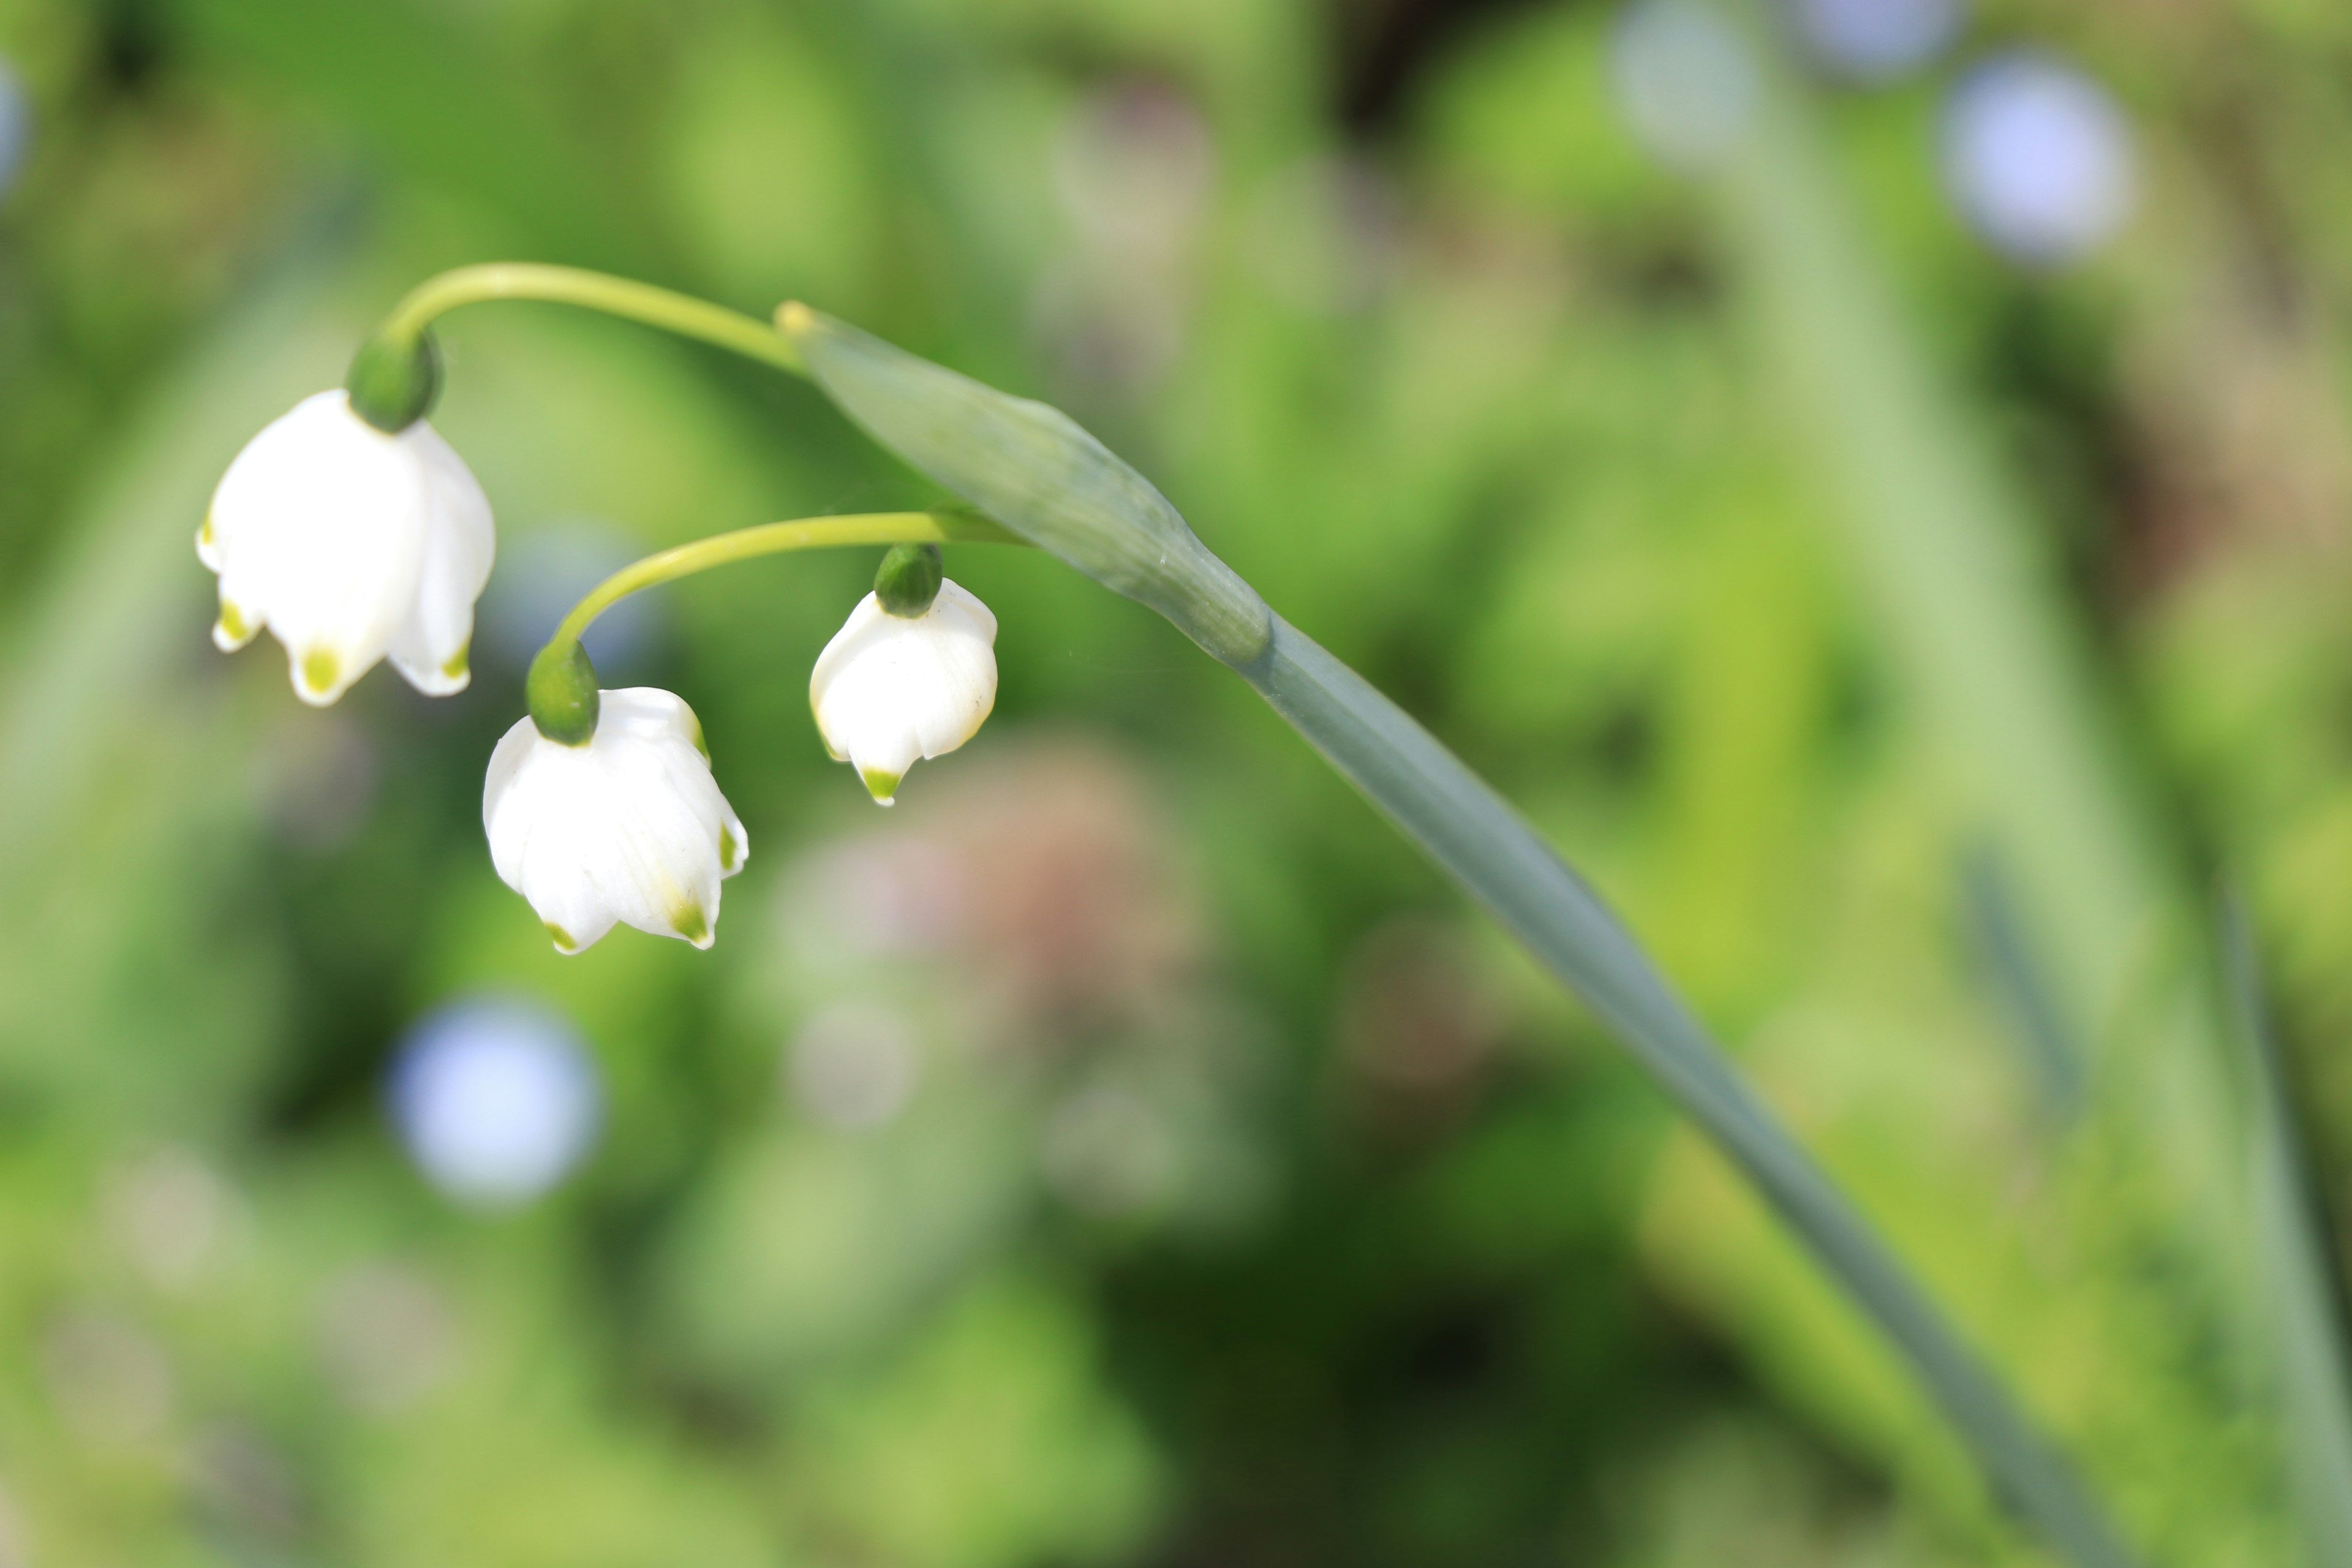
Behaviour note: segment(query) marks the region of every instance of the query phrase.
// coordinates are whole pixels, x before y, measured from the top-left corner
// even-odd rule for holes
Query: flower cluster
[[[393,432],[369,422],[340,389],[311,395],[257,436],[234,460],[217,488],[197,539],[197,555],[220,579],[216,645],[234,652],[267,627],[285,647],[297,695],[314,705],[331,703],[384,658],[421,692],[443,696],[465,689],[475,604],[491,571],[495,542],[490,505],[465,463],[421,417]],[[747,863],[750,836],[718,786],[698,719],[679,697],[654,688],[600,690],[575,645],[556,673],[578,672],[560,700],[542,700],[541,666],[534,665],[532,713],[511,727],[493,752],[484,790],[483,820],[497,873],[531,904],[562,952],[582,952],[618,923],[710,946],[723,883]],[[894,551],[881,578],[820,656],[811,680],[811,707],[828,752],[853,765],[877,803],[887,806],[913,762],[954,751],[975,733],[993,705],[995,618],[975,596],[939,574],[935,547],[919,556]]]

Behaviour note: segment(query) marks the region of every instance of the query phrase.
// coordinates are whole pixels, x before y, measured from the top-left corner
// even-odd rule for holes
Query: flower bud
[[[975,733],[992,710],[998,679],[992,648],[996,619],[978,599],[951,581],[942,579],[929,607],[913,616],[891,613],[877,592],[864,598],[818,658],[811,681],[811,706],[829,752],[836,760],[851,762],[878,805],[889,805],[904,775],[917,759],[940,756],[960,747]]]

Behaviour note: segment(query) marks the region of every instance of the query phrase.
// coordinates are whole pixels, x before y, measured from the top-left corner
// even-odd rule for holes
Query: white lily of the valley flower
[[[903,617],[887,613],[870,592],[821,653],[811,680],[811,700],[818,727],[834,759],[851,762],[878,804],[891,805],[898,784],[915,761],[951,752],[974,735],[992,710],[998,679],[994,656],[995,617],[978,599],[951,581],[942,581],[929,607],[919,616]]]
[[[488,577],[495,548],[491,510],[478,484],[456,453],[422,419],[395,436],[374,428],[352,411],[344,391],[315,394],[264,429],[237,456],[217,487],[197,542],[198,557],[219,576],[220,613],[213,637],[225,652],[242,647],[266,625],[287,648],[296,693],[313,704],[328,704],[386,655],[414,687],[441,696],[466,687],[474,603]]]
[[[620,922],[656,935],[675,935],[705,949],[712,942],[723,879],[740,869],[748,858],[748,835],[713,779],[697,719],[682,699],[656,688],[602,690],[596,729],[585,745],[573,746],[547,739],[527,717],[509,729],[494,752],[486,781],[483,813],[493,861],[501,879],[531,903],[562,952],[580,952]]]

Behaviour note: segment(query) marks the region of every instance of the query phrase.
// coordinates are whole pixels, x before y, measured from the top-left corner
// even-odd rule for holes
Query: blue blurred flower
[[[422,1173],[446,1195],[474,1207],[505,1207],[527,1202],[558,1184],[589,1152],[600,1126],[602,1099],[593,1063],[569,1021],[541,1005],[515,998],[473,998],[439,1008],[415,1026],[399,1047],[389,1086],[390,1106],[399,1134]]]
[[[1794,16],[1805,43],[1822,63],[1840,74],[1864,82],[1886,82],[1926,65],[1957,36],[1963,15],[1962,0],[1793,0]]]
[[[477,646],[482,655],[509,668],[522,669],[575,603],[604,579],[646,552],[639,541],[608,522],[580,518],[543,525],[502,542],[500,560],[479,605]],[[659,595],[641,594],[626,597],[602,613],[580,640],[601,675],[627,685],[645,672],[660,646],[664,631]]]
[[[1945,113],[1944,162],[1951,195],[1964,218],[1996,249],[2031,266],[2054,266],[2075,259],[2111,236],[2128,217],[2137,194],[2129,127],[2114,100],[2100,85],[2069,66],[2043,55],[2017,52],[1977,67],[1954,90]]]
[[[0,59],[0,196],[5,196],[23,167],[31,139],[32,121],[29,101],[16,75],[5,59]]]

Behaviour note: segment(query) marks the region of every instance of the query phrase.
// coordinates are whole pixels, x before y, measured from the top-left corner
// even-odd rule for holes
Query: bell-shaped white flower
[[[386,655],[417,689],[441,696],[466,687],[474,605],[490,573],[495,543],[491,510],[481,489],[458,456],[421,419],[395,436],[378,429],[352,413],[343,390],[310,396],[257,435],[234,460],[215,491],[196,543],[199,558],[219,575],[220,611],[214,641],[232,652],[267,626],[287,648],[296,693],[313,704],[328,704]]]
[[[974,735],[992,708],[998,677],[992,647],[997,626],[986,605],[953,582],[942,580],[929,606],[920,616],[902,616],[887,612],[877,595],[869,592],[820,655],[812,676],[811,699],[816,722],[833,758],[852,763],[877,802],[888,806],[901,780],[915,761],[951,752]]]
[[[544,737],[528,716],[512,726],[495,749],[486,782],[482,814],[498,875],[533,906],[560,951],[572,954],[593,945],[616,923],[709,947],[719,910],[721,880],[741,869],[748,857],[748,835],[715,783],[694,714],[682,699],[656,688],[601,690],[594,734],[583,745],[570,745]]]

